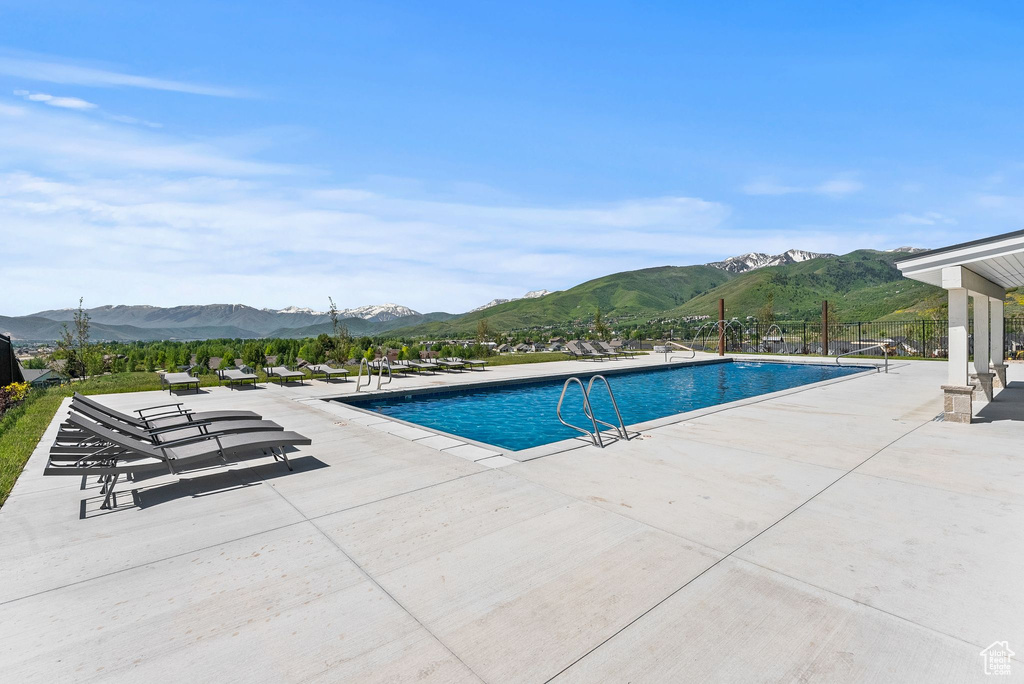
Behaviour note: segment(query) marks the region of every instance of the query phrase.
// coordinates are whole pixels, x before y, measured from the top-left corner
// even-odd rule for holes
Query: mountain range
[[[508,299],[494,299],[483,305],[470,310],[468,313],[472,313],[493,307],[505,303],[512,301],[517,301],[523,299],[535,299],[551,293],[547,290],[535,290],[526,293],[523,297]]]
[[[728,317],[758,315],[770,292],[776,319],[813,320],[820,314],[821,300],[830,300],[842,320],[909,319],[945,315],[945,295],[941,289],[903,278],[894,263],[918,248],[905,247],[890,251],[858,250],[842,256],[793,249],[778,255],[750,253],[703,265],[655,267],[607,275],[558,292],[534,291],[516,300],[494,301],[463,314],[436,312],[424,314],[396,304],[363,306],[338,312],[351,334],[456,337],[472,335],[480,319],[486,319],[492,330],[508,330],[589,322],[598,308],[606,317],[623,322],[717,314],[717,299],[725,298]],[[307,308],[259,309],[250,306],[214,304],[165,308],[149,306],[105,306],[89,309],[94,339],[125,341],[130,340],[281,337],[300,338],[332,330],[328,314]],[[24,317],[0,317],[0,331],[10,332],[15,339],[46,341],[58,337],[62,323],[73,319],[73,309],[44,311]],[[1024,307],[1024,297],[1010,293],[1007,315],[1019,315]]]

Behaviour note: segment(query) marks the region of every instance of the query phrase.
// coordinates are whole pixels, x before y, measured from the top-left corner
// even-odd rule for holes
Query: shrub
[[[21,402],[28,394],[30,387],[29,383],[24,382],[12,383],[6,386],[0,388],[0,414],[4,413],[10,408]]]

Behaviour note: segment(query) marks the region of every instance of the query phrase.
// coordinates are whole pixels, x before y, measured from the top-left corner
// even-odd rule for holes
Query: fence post
[[[922,357],[927,357],[926,350],[927,340],[926,333],[925,322],[922,318],[921,325],[922,335],[921,339],[920,352],[919,352]]]
[[[725,352],[725,322],[724,318],[725,312],[724,298],[720,298],[718,303],[719,317],[718,315],[719,320],[718,324],[719,328],[719,339],[718,352],[719,356],[724,356]]]
[[[863,344],[862,343],[862,323],[858,321],[858,349],[862,348]]]
[[[822,300],[822,326],[821,335],[822,353],[825,357],[829,355],[828,315],[828,304],[827,300]]]

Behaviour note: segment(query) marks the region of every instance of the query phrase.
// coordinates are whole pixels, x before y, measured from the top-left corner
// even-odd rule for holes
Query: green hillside
[[[648,317],[682,305],[697,296],[729,281],[734,275],[711,266],[698,265],[681,267],[667,266],[617,273],[586,282],[567,290],[552,293],[536,299],[516,300],[444,321],[400,329],[401,334],[418,335],[467,335],[474,333],[478,320],[486,318],[492,329],[507,330],[539,326],[565,324],[573,321],[591,319],[598,307],[607,317]]]
[[[893,264],[905,254],[862,250],[838,257],[814,259],[799,263],[760,269],[743,274],[711,291],[667,312],[670,317],[698,314],[713,314],[719,298],[725,298],[728,316],[757,315],[770,292],[773,296],[775,317],[779,319],[812,320],[820,315],[822,299],[832,302],[839,317],[844,320],[876,320],[888,317],[914,318],[942,306],[945,293],[939,288],[904,278]]]

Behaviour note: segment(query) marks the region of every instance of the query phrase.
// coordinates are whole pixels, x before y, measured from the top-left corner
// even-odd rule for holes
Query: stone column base
[[[975,398],[983,398],[987,401],[992,401],[993,397],[993,381],[996,374],[989,372],[987,373],[976,373],[969,375],[975,388]]]
[[[944,393],[944,418],[945,422],[963,423],[967,424],[971,423],[973,412],[973,395],[975,388],[971,386],[943,385],[942,389]]]
[[[991,369],[995,375],[993,383],[994,388],[1006,388],[1006,364],[992,364]]]

